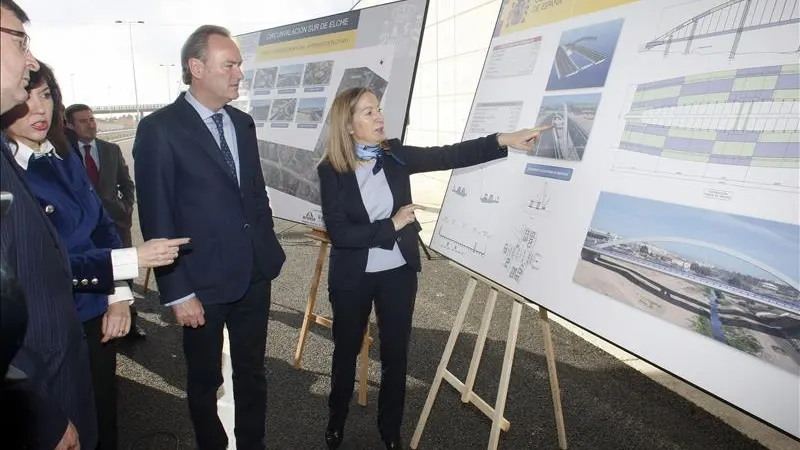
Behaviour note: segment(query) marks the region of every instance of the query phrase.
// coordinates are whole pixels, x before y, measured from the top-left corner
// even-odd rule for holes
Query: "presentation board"
[[[320,228],[324,227],[320,206],[320,196],[316,165],[324,153],[328,136],[328,113],[337,93],[351,87],[369,87],[376,93],[384,110],[386,136],[402,138],[418,56],[427,0],[405,0],[241,35],[236,37],[242,53],[245,78],[240,89],[240,98],[231,104],[252,114],[256,126],[262,170],[267,185],[274,216]]]
[[[800,106],[800,11],[796,0],[505,0],[502,5],[463,138],[536,126],[545,129],[533,152],[510,150],[507,159],[453,171],[430,246],[449,258],[792,435],[800,437],[800,192]]]

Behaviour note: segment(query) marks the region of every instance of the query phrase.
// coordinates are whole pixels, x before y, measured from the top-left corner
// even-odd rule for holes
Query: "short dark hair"
[[[209,37],[213,35],[218,35],[229,38],[231,36],[229,30],[223,27],[214,25],[203,25],[198,28],[188,37],[183,46],[181,52],[181,58],[182,80],[186,85],[190,85],[192,80],[192,75],[189,66],[189,59],[195,58],[196,59],[204,60],[207,50]]]
[[[91,107],[85,104],[73,104],[66,108],[65,113],[65,118],[66,122],[70,124],[74,124],[74,114],[79,112],[86,111],[92,111]]]
[[[22,8],[17,5],[13,0],[0,0],[0,7],[4,8],[11,12],[23,23],[29,22],[29,18]]]

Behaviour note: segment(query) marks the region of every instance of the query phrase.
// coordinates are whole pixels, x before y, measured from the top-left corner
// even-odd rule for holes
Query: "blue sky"
[[[800,226],[719,212],[604,192],[600,196],[591,224],[592,228],[609,231],[625,237],[680,237],[707,242],[735,250],[778,270],[796,281],[800,280]],[[687,244],[654,243],[656,246],[677,252],[687,257],[705,261],[716,266],[762,277],[766,274],[749,263],[717,251]]]

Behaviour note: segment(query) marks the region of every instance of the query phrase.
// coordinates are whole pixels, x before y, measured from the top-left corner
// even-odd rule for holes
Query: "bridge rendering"
[[[743,33],[755,30],[786,25],[800,22],[800,13],[797,0],[730,0],[715,7],[694,16],[679,24],[662,35],[646,43],[644,47],[646,51],[663,45],[664,55],[668,54],[672,43],[686,42],[684,53],[690,53],[694,41],[720,36],[735,34],[735,38],[730,49],[729,60],[735,57],[739,42]]]
[[[699,275],[689,271],[669,266],[613,249],[614,246],[627,243],[663,241],[665,239],[648,238],[650,239],[628,239],[606,242],[585,243],[583,248],[593,254],[605,256],[657,271],[668,275],[705,286],[723,292],[744,298],[800,316],[800,302],[792,302],[749,291],[729,284],[719,280]],[[774,275],[783,281],[785,276],[763,264],[757,263],[758,267]],[[670,238],[669,241],[697,244],[699,242],[678,238]],[[789,280],[791,286],[797,289],[796,282]],[[726,253],[736,256],[733,252],[727,251]],[[752,259],[748,258],[748,262],[752,262]],[[706,243],[705,247],[710,246]]]

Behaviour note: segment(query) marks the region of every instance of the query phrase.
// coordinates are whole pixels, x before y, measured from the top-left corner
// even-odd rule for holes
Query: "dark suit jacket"
[[[258,153],[255,127],[251,116],[231,106],[224,107],[235,127],[240,165],[240,186],[229,172],[214,138],[200,116],[181,94],[175,102],[145,117],[138,126],[133,150],[140,225],[144,239],[190,237],[192,242],[185,246],[175,264],[155,270],[162,303],[172,302],[194,292],[203,304],[229,303],[241,299],[249,286],[256,259],[258,269],[270,280],[278,275],[285,259],[285,255],[277,240]]]
[[[82,327],[76,313],[72,290],[72,281],[66,248],[35,198],[30,191],[22,173],[6,144],[0,140],[0,190],[10,191],[15,197],[11,212],[0,221],[0,252],[16,272],[27,300],[28,323],[24,341],[12,364],[28,375],[30,409],[36,440],[32,448],[53,449],[65,432],[68,419],[75,424],[84,448],[95,448],[97,440],[96,417],[87,350]]]
[[[132,215],[135,198],[135,191],[134,184],[131,178],[129,169],[120,149],[119,145],[96,138],[99,157],[99,181],[96,191],[102,202],[123,238],[123,247],[131,247],[131,242],[125,237],[129,237],[132,224]],[[78,155],[82,160],[82,153],[76,148],[81,142],[73,142]]]
[[[332,243],[329,266],[329,287],[335,289],[356,289],[366,268],[369,248],[379,247],[391,250],[396,242],[408,265],[416,271],[421,270],[418,242],[418,224],[395,231],[391,217],[371,223],[362,199],[355,173],[337,173],[328,161],[322,161],[318,167],[318,173],[320,180],[321,204],[324,222]],[[410,175],[415,173],[467,167],[507,156],[507,149],[498,147],[496,134],[447,146],[423,148],[402,145],[398,139],[389,140],[389,149],[397,158],[383,156],[383,169],[393,197],[392,217],[401,207],[412,203],[410,181]]]

